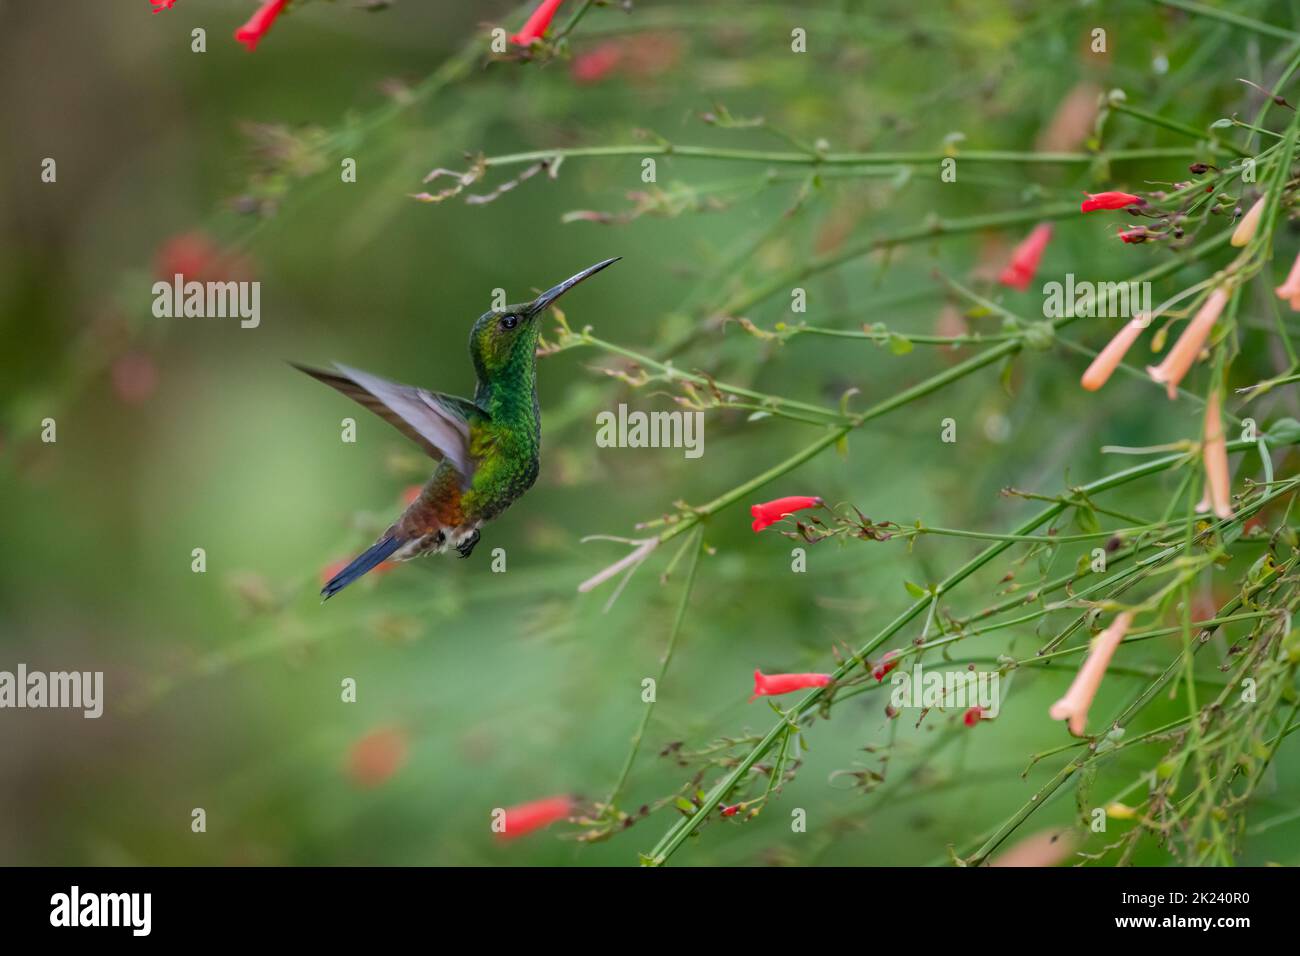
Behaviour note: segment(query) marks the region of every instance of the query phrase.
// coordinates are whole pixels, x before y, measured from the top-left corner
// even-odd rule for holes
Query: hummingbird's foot
[[[470,557],[473,550],[480,539],[481,535],[479,530],[475,529],[471,534],[455,545],[456,549],[462,559]]]

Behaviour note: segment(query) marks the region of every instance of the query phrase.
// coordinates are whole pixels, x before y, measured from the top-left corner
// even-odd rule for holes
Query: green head
[[[619,256],[593,265],[543,293],[531,302],[507,306],[502,310],[489,311],[476,320],[470,335],[469,346],[479,383],[488,386],[504,380],[520,377],[534,367],[536,343],[540,329],[539,319],[546,309],[570,289],[592,275],[617,261]]]

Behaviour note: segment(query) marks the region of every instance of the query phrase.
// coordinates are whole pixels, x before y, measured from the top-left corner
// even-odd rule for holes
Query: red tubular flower
[[[153,7],[151,12],[155,14],[162,11],[171,9],[177,0],[150,0]]]
[[[235,31],[234,38],[239,42],[244,44],[250,52],[255,50],[258,43],[270,29],[275,21],[288,5],[291,0],[265,0],[262,6],[250,17],[248,21]]]
[[[751,506],[752,526],[753,531],[758,532],[790,515],[795,511],[819,507],[824,503],[822,498],[808,496],[790,496]]]
[[[530,16],[521,30],[509,38],[513,43],[523,46],[528,46],[535,40],[541,38],[548,28],[562,1],[563,0],[543,0]]]
[[[754,691],[750,699],[751,702],[761,696],[775,696],[803,689],[826,686],[832,681],[831,674],[803,673],[765,675],[757,668],[754,673]]]
[[[623,47],[618,42],[609,42],[600,45],[592,50],[575,57],[571,69],[571,75],[576,82],[589,84],[599,82],[614,70],[623,58]]]
[[[741,808],[740,804],[723,807],[721,809],[721,815],[725,817],[734,816]]]
[[[1144,227],[1139,226],[1126,230],[1122,230],[1118,233],[1118,237],[1126,244],[1139,244],[1144,242],[1153,235]]]
[[[566,818],[571,814],[573,807],[573,798],[566,795],[537,800],[505,809],[504,829],[498,833],[498,838],[504,840],[517,838],[546,827],[555,822]]]
[[[979,706],[973,706],[966,710],[963,716],[963,723],[968,727],[974,727],[980,720],[984,709]]]
[[[872,671],[872,675],[878,682],[883,680],[886,675],[898,666],[899,662],[898,658],[900,653],[898,650],[890,650],[884,654],[880,660],[874,667]]]
[[[1010,262],[997,278],[1000,283],[1024,292],[1033,280],[1046,246],[1052,236],[1052,226],[1046,222],[1036,226],[1031,232],[1014,250]]]
[[[1096,194],[1084,194],[1089,197],[1081,203],[1081,212],[1087,212],[1097,210],[1115,210],[1124,208],[1131,205],[1144,205],[1144,200],[1136,195],[1115,191],[1109,191]]]

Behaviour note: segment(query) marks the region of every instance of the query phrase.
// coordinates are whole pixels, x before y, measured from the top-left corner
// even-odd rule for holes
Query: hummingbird
[[[567,291],[622,258],[617,256],[594,264],[542,293],[533,301],[483,313],[470,329],[469,350],[477,380],[473,400],[394,382],[335,362],[333,371],[290,364],[365,406],[418,445],[439,464],[418,495],[378,540],[326,583],[320,594],[326,600],[388,559],[402,561],[426,554],[453,550],[467,559],[480,539],[480,527],[502,513],[535,483],[540,467],[540,414],[536,386],[536,354],[540,316]]]

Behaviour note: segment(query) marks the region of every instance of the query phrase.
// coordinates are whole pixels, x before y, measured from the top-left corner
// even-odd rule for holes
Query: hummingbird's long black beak
[[[527,316],[531,319],[540,315],[552,304],[568,291],[589,277],[618,261],[622,257],[615,257],[600,262],[583,270],[544,292],[533,301],[527,308]]]

